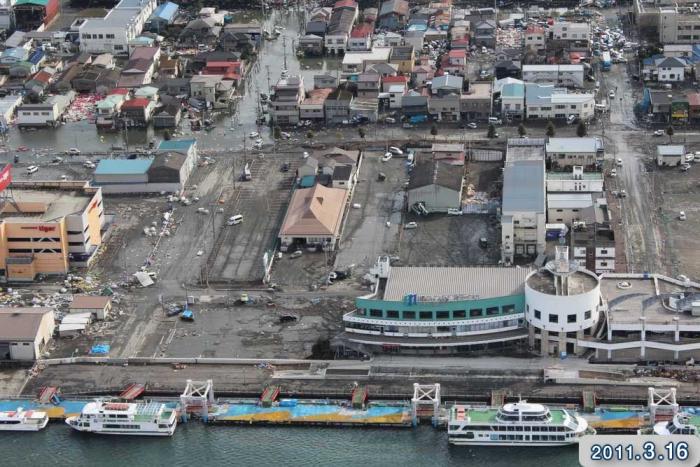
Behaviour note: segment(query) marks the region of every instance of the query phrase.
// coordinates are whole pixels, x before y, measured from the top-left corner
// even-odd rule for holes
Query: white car
[[[616,166],[621,167],[623,164],[623,162],[621,158],[617,158],[616,161]]]
[[[385,122],[391,124],[396,123],[396,119],[392,117],[386,117],[385,120]]]
[[[249,134],[249,136],[252,140],[253,139],[259,138],[260,134],[258,132],[254,131]]]
[[[471,129],[475,129],[477,128],[477,124],[475,122],[471,122],[467,124],[467,127]]]
[[[409,222],[403,226],[405,227],[403,228],[408,229],[413,229],[417,228],[418,224],[415,222]]]
[[[691,153],[689,153],[685,155],[685,161],[686,163],[693,162],[695,158],[695,154]]]
[[[391,152],[387,152],[381,159],[382,162],[387,162],[392,159],[393,155]]]
[[[652,136],[659,137],[664,135],[664,131],[662,130],[655,130]]]
[[[305,159],[309,157],[309,153],[307,152],[303,152],[302,158]]]
[[[75,148],[71,148],[66,151],[66,154],[71,155],[78,155],[82,152],[79,149]]]
[[[682,221],[688,220],[685,212],[684,211],[680,211],[679,214],[678,219]]]
[[[227,222],[227,225],[232,226],[230,225],[235,225],[240,223],[243,221],[243,217],[240,213],[229,218]]]
[[[617,173],[616,169],[614,167],[610,172],[610,176],[612,177],[616,177]]]
[[[615,99],[615,91],[613,90],[612,89],[609,93],[609,98],[613,99],[614,97]]]
[[[27,174],[32,174],[38,172],[39,168],[39,167],[33,165],[28,167],[27,168],[26,170]]]
[[[494,117],[489,117],[488,122],[491,124],[498,125],[502,125],[502,120],[498,118]]]
[[[447,215],[455,216],[453,215],[461,216],[463,213],[461,209],[453,208],[448,208],[447,213]]]
[[[403,151],[400,148],[391,146],[393,147],[389,147],[388,151],[392,154],[395,155],[400,156],[398,155],[403,155]]]

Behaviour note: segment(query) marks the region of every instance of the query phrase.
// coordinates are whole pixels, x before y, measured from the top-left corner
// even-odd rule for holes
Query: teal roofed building
[[[527,268],[483,267],[391,267],[387,257],[382,257],[369,272],[376,280],[372,294],[356,298],[356,309],[343,317],[345,331],[339,338],[353,348],[362,348],[368,352],[397,349],[417,351],[430,349],[450,353],[465,351],[478,346],[522,340],[528,336],[525,320],[525,279],[533,271]]]

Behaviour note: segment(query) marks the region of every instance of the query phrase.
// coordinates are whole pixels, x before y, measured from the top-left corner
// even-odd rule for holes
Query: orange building
[[[87,182],[60,181],[20,182],[14,181],[0,204],[0,279],[12,282],[25,282],[34,280],[37,274],[52,275],[65,275],[71,266],[87,266],[102,243],[102,231],[105,221],[101,189],[89,186]]]

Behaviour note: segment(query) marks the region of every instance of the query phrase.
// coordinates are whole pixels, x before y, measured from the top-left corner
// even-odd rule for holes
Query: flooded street
[[[216,128],[209,132],[202,131],[191,132],[188,118],[183,118],[179,130],[173,136],[177,138],[196,137],[201,150],[221,151],[242,149],[244,136],[254,130],[259,131],[266,143],[271,142],[271,130],[255,125],[257,101],[260,92],[268,93],[268,83],[273,87],[279,78],[284,62],[285,40],[287,65],[290,75],[302,74],[306,89],[313,88],[313,76],[325,72],[338,72],[340,60],[322,57],[301,60],[294,54],[294,44],[303,28],[304,10],[274,10],[265,16],[264,27],[271,30],[276,26],[285,28],[277,40],[263,42],[261,49],[248,75],[238,91],[243,96],[232,105],[233,111],[216,113],[210,116],[215,122]],[[10,129],[6,146],[9,150],[1,159],[12,159],[18,147],[27,146],[36,154],[22,153],[22,162],[29,162],[28,157],[40,158],[43,154],[63,151],[74,146],[85,152],[109,152],[113,146],[125,147],[128,138],[129,147],[146,145],[153,138],[162,139],[162,130],[129,129],[127,136],[124,132],[98,132],[94,124],[84,120],[76,122],[69,122],[57,129],[47,128],[20,131],[16,126]],[[240,14],[236,20],[249,20],[257,15],[250,14]]]

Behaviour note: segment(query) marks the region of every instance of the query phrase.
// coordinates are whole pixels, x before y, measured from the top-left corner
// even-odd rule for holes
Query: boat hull
[[[448,438],[449,443],[455,445],[493,446],[517,446],[536,447],[540,446],[544,447],[561,446],[568,446],[577,444],[579,441],[557,442],[519,442],[497,441],[486,441]]]
[[[178,423],[174,423],[172,427],[167,430],[158,431],[140,430],[128,430],[108,429],[104,429],[89,427],[81,427],[73,424],[77,417],[68,417],[65,421],[68,426],[74,430],[80,432],[98,435],[110,435],[133,436],[151,436],[168,437],[173,435]]]

